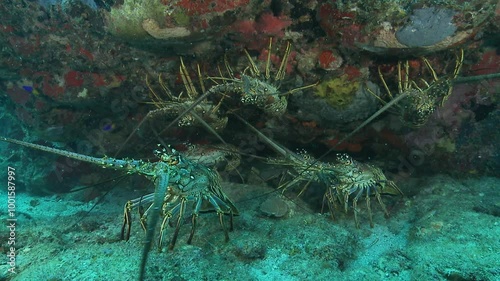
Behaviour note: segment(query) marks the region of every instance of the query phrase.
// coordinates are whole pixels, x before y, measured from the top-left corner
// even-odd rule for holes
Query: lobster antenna
[[[376,112],[373,114],[361,124],[352,131],[338,142],[325,153],[318,158],[318,160],[324,157],[334,150],[334,149],[347,140],[352,137],[352,136],[363,128],[376,118],[402,99],[408,96],[410,92],[406,92],[401,94],[387,103],[381,108]]]
[[[156,183],[154,197],[152,213],[148,218],[148,225],[146,233],[146,238],[143,249],[140,266],[139,276],[139,280],[143,281],[145,276],[146,270],[146,265],[149,253],[153,242],[153,238],[160,215],[162,209],[163,201],[167,192],[168,183],[170,179],[170,168],[171,167],[167,166],[168,170],[166,176],[156,179]]]
[[[471,82],[477,82],[481,80],[491,79],[500,78],[500,73],[491,73],[493,74],[477,75],[478,76],[461,77],[453,79],[452,82],[454,84],[459,84]]]
[[[388,102],[383,107],[373,114],[361,124],[357,127],[351,132],[343,138],[336,144],[330,149],[316,160],[311,165],[318,161],[327,155],[332,151],[339,145],[347,140],[364,127],[376,118],[402,99],[408,96],[410,93],[404,93]],[[296,157],[295,153],[294,153],[288,149],[281,146],[277,144],[257,129],[251,125],[245,120],[240,116],[235,113],[233,113],[238,119],[246,125],[253,131],[265,142],[269,145],[277,152],[285,157],[291,156]]]

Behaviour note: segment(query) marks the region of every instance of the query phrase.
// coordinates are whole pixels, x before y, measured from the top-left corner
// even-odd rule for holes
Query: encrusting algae
[[[316,87],[315,95],[324,99],[328,104],[336,109],[343,109],[352,103],[354,97],[360,85],[358,81],[353,81],[349,80],[347,75],[342,75],[342,76],[325,81],[320,84]]]

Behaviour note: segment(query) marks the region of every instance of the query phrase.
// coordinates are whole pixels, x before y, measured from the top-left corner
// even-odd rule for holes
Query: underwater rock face
[[[438,43],[445,39],[445,38],[454,34],[457,28],[452,22],[452,18],[456,15],[455,11],[448,9],[437,9],[432,7],[428,8],[416,9],[410,17],[409,23],[396,32],[396,37],[399,42],[408,46],[409,47],[419,47],[430,46]]]
[[[348,104],[341,109],[333,107],[328,101],[322,98],[301,97],[297,96],[291,99],[292,103],[300,109],[297,115],[300,119],[309,119],[314,120],[323,126],[332,128],[339,124],[343,124],[367,118],[377,110],[379,103],[374,96],[369,93],[366,89],[367,88],[371,89],[378,96],[380,91],[376,84],[367,81],[366,85],[361,86],[356,92]]]

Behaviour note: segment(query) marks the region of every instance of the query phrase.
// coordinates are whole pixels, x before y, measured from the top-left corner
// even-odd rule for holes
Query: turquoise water
[[[0,280],[246,280],[500,280],[499,245],[500,110],[499,4],[493,1],[350,1],[111,1],[4,1],[0,7],[0,152],[0,169],[4,174],[3,203],[0,215],[6,226],[0,234],[3,259],[0,265]],[[224,228],[229,229],[233,214],[233,227],[226,242]],[[145,243],[148,234],[152,236],[150,252]],[[174,235],[178,237],[174,249],[168,249]],[[155,212],[154,196],[163,206]],[[161,221],[151,227],[151,216]]]

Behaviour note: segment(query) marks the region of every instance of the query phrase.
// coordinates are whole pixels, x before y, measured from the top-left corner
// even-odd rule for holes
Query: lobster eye
[[[178,157],[174,157],[169,159],[167,160],[169,161],[165,161],[170,165],[173,166],[179,164],[179,159]]]

